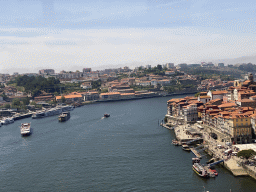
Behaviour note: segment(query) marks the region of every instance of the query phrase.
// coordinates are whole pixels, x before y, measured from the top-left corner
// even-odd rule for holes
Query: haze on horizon
[[[58,0],[43,0],[27,1],[11,0],[9,1],[1,1],[0,26],[0,73],[27,72],[36,72],[40,69],[51,68],[58,72],[62,70],[81,70],[86,67],[97,69],[109,68],[107,66],[122,66],[126,65],[130,67],[149,64],[154,65],[168,63],[195,63],[214,60],[220,62],[244,56],[250,56],[255,55],[256,42],[255,33],[255,10],[256,4],[251,0],[246,1],[230,0],[223,1],[197,0],[160,0],[120,1],[108,0],[104,1]]]

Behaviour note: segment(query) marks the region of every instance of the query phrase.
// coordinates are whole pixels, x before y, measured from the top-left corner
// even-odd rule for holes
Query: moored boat
[[[32,117],[33,119],[42,118],[46,117],[45,116],[45,112],[43,111],[39,111],[37,112],[32,115]]]
[[[8,118],[3,118],[1,121],[2,126],[3,125],[5,125],[9,124],[9,122]]]
[[[218,172],[214,169],[210,169],[208,170],[216,176],[218,176]]]
[[[209,176],[209,175],[206,169],[199,163],[194,163],[192,167],[192,168],[196,174],[200,176],[201,177],[208,178]]]
[[[196,163],[200,163],[200,158],[192,158],[192,164]]]
[[[27,136],[31,134],[31,123],[22,123],[20,129],[22,137],[23,136]]]
[[[32,113],[30,112],[26,113],[23,114],[17,113],[14,115],[13,114],[13,119],[16,120],[18,120],[30,117],[32,116]]]
[[[63,112],[58,118],[59,122],[63,122],[68,120],[70,117],[70,112]]]
[[[61,106],[63,112],[70,111],[71,111],[75,108],[73,106],[69,105],[64,105],[66,106]]]
[[[14,119],[15,118],[11,117],[6,118],[8,119],[9,123],[10,125],[10,123],[14,123]]]
[[[183,144],[182,147],[183,150],[187,151],[191,151],[190,147],[186,144]]]

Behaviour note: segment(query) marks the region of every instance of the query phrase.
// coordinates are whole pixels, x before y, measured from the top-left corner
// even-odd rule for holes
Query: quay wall
[[[250,176],[254,179],[256,180],[256,174],[255,170],[253,170],[249,169],[247,166],[243,166],[244,170],[245,169],[249,176]],[[255,169],[255,167],[253,168]]]

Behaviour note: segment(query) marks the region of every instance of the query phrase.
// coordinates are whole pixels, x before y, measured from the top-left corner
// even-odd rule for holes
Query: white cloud
[[[33,33],[31,37],[7,36],[8,35],[0,36],[0,41],[3,47],[0,47],[0,60],[3,71],[21,67],[37,71],[38,67],[44,68],[48,67],[53,68],[72,69],[72,66],[90,67],[94,68],[103,65],[112,65],[139,62],[145,63],[152,62],[156,64],[170,62],[178,63],[183,62],[191,63],[203,59],[211,59],[232,58],[247,55],[251,55],[255,49],[255,37],[245,34],[236,34],[230,35],[228,31],[215,32],[208,28],[202,29],[185,27],[183,28],[171,29],[167,28],[159,29],[151,29],[147,28],[143,29],[130,28],[124,29],[104,29],[98,30],[94,29],[82,30],[46,30],[48,31],[40,34],[40,30],[27,30]],[[25,29],[21,30],[26,33]]]

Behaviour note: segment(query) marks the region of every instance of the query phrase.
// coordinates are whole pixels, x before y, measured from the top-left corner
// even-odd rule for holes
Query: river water
[[[235,177],[228,171],[220,166],[215,167],[219,173],[217,178],[202,179],[193,172],[191,159],[194,155],[170,144],[175,137],[173,131],[158,126],[158,120],[162,120],[167,111],[166,102],[172,97],[161,97],[148,99],[100,103],[83,106],[72,111],[70,121],[59,123],[56,116],[39,119],[27,119],[19,120],[12,124],[1,126],[0,131],[1,162],[0,169],[0,191],[105,191],[109,192],[126,191],[195,191],[225,192],[234,191],[251,192],[256,190],[256,181],[248,177]],[[28,137],[21,137],[19,129],[20,123],[31,122],[33,133]],[[102,118],[104,113],[110,113],[110,118]],[[201,161],[208,161],[206,157]]]

